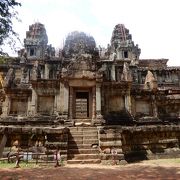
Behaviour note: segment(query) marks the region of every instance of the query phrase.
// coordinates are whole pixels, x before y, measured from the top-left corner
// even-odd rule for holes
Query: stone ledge
[[[68,133],[69,131],[69,129],[65,127],[60,127],[62,126],[54,128],[50,127],[29,127],[13,126],[0,126],[0,133],[4,133],[5,130],[8,134],[17,133],[22,133],[27,134],[31,133],[40,134],[44,133],[51,134],[51,133],[53,134],[57,134]]]

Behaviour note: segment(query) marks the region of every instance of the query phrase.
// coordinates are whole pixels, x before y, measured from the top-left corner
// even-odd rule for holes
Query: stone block
[[[178,143],[179,142],[178,139],[173,139],[175,138],[171,139],[166,139],[158,140],[158,143]]]
[[[100,148],[101,146],[110,147],[117,147],[115,146],[121,147],[122,145],[122,141],[118,140],[120,141],[110,141],[104,142],[100,141]]]
[[[127,161],[122,159],[122,160],[119,161],[119,165],[127,165],[129,163]]]
[[[21,134],[22,132],[22,128],[20,127],[13,127],[12,129],[12,133],[17,133]]]
[[[32,133],[32,127],[22,127],[22,133],[28,134]]]
[[[117,155],[109,154],[101,154],[101,160],[120,160],[124,159],[124,154],[115,154]]]
[[[106,148],[101,151],[105,154],[110,154],[111,153],[111,149],[110,148]]]
[[[121,139],[121,134],[112,133],[109,133],[105,134],[100,134],[100,139]]]

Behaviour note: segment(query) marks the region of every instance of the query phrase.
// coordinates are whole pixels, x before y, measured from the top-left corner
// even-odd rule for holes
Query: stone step
[[[69,144],[68,147],[70,149],[78,149],[76,148],[83,149],[88,149],[92,148],[92,144],[78,144],[78,147],[76,143],[72,143],[74,144]],[[96,149],[95,147],[94,149]]]
[[[73,126],[73,123],[71,122],[66,122],[64,123],[65,127],[69,127]]]
[[[85,149],[73,148],[75,149],[70,149],[68,150],[68,154],[99,154],[99,150],[96,148],[92,149],[94,148],[89,149]]]
[[[69,136],[79,135],[83,135],[83,132],[75,131],[71,131],[70,133],[69,131]]]
[[[122,141],[120,140],[116,140],[118,141],[106,141],[108,142],[104,141],[105,142],[100,141],[100,146],[105,147],[113,146],[114,147],[121,147],[122,145]]]
[[[78,146],[82,144],[87,144],[91,145],[94,144],[98,144],[98,140],[96,139],[86,139],[88,140],[84,139],[86,140],[79,140],[75,141],[71,140],[68,141],[68,146],[72,144],[77,144]]]
[[[100,159],[101,158],[100,154],[69,154],[68,157],[68,159],[79,160],[94,159]]]
[[[74,132],[81,131],[86,131],[84,132],[91,131],[96,131],[97,133],[97,128],[95,127],[70,127],[69,130],[70,128],[70,132],[76,131]]]
[[[91,122],[93,120],[89,119],[76,119],[73,121],[78,122]]]
[[[99,159],[88,159],[84,160],[67,160],[67,163],[70,164],[97,164],[101,163],[101,160]]]
[[[83,127],[91,126],[91,123],[89,122],[75,122],[75,126],[85,126]]]
[[[94,136],[98,137],[98,133],[96,132],[73,132],[75,133],[71,133],[67,134],[71,137],[74,136],[90,136],[88,137],[93,136]]]
[[[97,135],[87,136],[79,135],[75,135],[77,136],[69,136],[69,141],[78,141],[91,140],[95,139],[98,140]]]
[[[98,132],[96,131],[71,131],[70,130],[69,135],[87,135],[98,134]]]
[[[81,123],[83,123],[83,125],[88,125],[91,126],[92,123],[91,120],[76,120],[75,123],[75,125],[82,125]]]
[[[96,130],[91,129],[93,130],[70,130],[69,132],[70,134],[79,133],[85,134],[90,133],[98,133],[98,131]]]
[[[123,160],[124,158],[124,154],[114,154],[116,155],[110,154],[101,154],[101,159],[104,160]]]
[[[71,132],[70,131],[69,136],[94,136],[94,135],[98,136],[98,133],[95,131],[90,131],[88,132]]]
[[[83,120],[92,121],[92,119],[88,118],[76,118],[78,119],[73,119],[73,121],[79,121]]]

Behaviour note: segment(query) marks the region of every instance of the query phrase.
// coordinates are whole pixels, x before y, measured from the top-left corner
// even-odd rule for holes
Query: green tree
[[[15,42],[15,41],[14,37],[18,38],[18,34],[13,30],[13,25],[12,21],[14,18],[17,19],[17,12],[14,7],[21,6],[21,3],[20,3],[15,0],[0,0],[0,54],[1,56],[7,54],[3,51],[2,46],[5,42],[9,44],[11,48],[14,48]]]

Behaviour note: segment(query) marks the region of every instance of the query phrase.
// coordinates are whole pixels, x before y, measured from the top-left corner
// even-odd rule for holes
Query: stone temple
[[[48,160],[52,159],[54,151],[59,150],[64,161],[68,163],[105,163],[109,161],[115,160],[119,163],[131,162],[135,160],[146,159],[174,157],[180,157],[180,67],[173,67],[167,66],[168,59],[140,59],[141,50],[137,44],[135,44],[129,31],[123,24],[116,25],[112,33],[111,42],[106,48],[96,47],[96,43],[93,37],[83,32],[79,32],[75,31],[70,33],[65,40],[64,47],[57,53],[52,45],[48,45],[48,38],[44,24],[40,23],[36,23],[29,26],[24,42],[24,48],[18,52],[18,57],[7,57],[4,62],[0,64],[0,91],[1,95],[0,108],[0,157],[5,157],[14,152],[28,152],[32,154],[32,160],[34,158],[33,153],[40,153],[39,159],[44,160],[43,154],[48,155]]]

